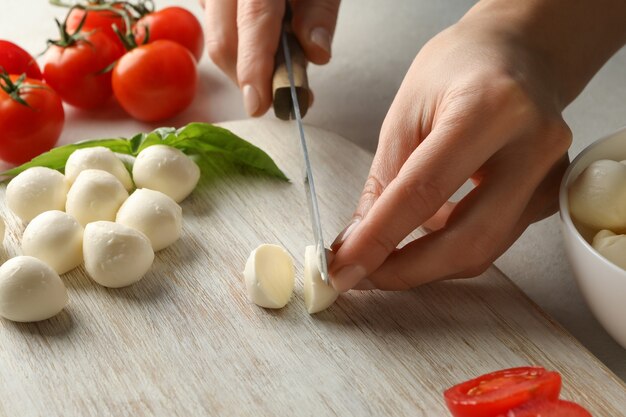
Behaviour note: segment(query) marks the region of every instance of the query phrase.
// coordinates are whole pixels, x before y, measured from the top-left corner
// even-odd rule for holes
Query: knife
[[[307,60],[295,36],[291,30],[291,14],[288,6],[284,19],[278,51],[276,57],[276,63],[273,80],[273,102],[275,115],[281,120],[294,120],[299,136],[305,166],[304,184],[315,242],[318,266],[322,279],[326,284],[330,285],[327,263],[326,251],[324,243],[318,203],[314,182],[313,175],[302,119],[307,112],[311,96],[311,92],[308,87],[308,80],[306,72]]]

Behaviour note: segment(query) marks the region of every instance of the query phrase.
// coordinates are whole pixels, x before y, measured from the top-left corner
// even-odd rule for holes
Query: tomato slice
[[[505,414],[501,415],[501,417],[592,417],[591,413],[578,404],[567,401],[560,400],[555,402],[542,401],[530,403],[519,408],[512,410]]]
[[[548,371],[540,367],[521,367],[503,370],[487,374],[454,386],[445,391],[444,396],[448,407],[454,417],[494,417],[504,414],[508,411],[534,400],[557,401],[561,387],[561,376],[556,372]]]

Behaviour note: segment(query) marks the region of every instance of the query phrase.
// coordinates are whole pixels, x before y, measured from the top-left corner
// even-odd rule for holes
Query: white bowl
[[[578,285],[587,303],[595,316],[611,336],[626,349],[626,271],[615,265],[606,259],[593,248],[590,243],[595,231],[589,230],[574,223],[570,215],[568,197],[568,190],[570,185],[585,168],[593,162],[600,159],[609,159],[618,161],[626,160],[626,127],[595,142],[586,148],[574,159],[565,173],[560,189],[559,197],[561,228],[564,239],[566,252],[573,270]]]

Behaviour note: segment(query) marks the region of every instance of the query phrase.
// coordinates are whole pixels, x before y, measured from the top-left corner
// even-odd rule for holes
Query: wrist
[[[482,30],[486,30],[489,35],[498,37],[514,48],[516,55],[521,55],[520,64],[533,66],[534,71],[539,73],[549,83],[555,94],[559,107],[564,108],[577,96],[606,61],[626,43],[626,0],[588,0],[573,2],[569,0],[531,0],[513,3],[507,0],[483,0],[478,3],[461,19],[460,24],[478,25]]]

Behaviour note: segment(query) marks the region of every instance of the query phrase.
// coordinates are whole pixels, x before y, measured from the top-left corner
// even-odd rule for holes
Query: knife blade
[[[302,118],[308,108],[309,100],[309,93],[306,75],[306,61],[299,45],[294,35],[289,30],[289,20],[286,18],[281,35],[281,40],[278,55],[282,52],[282,56],[277,56],[277,68],[274,79],[274,108],[276,116],[284,120],[294,120],[299,137],[304,163],[304,185],[315,242],[318,266],[322,279],[326,284],[330,285],[327,263],[326,251],[323,236],[319,207],[312,170]],[[288,86],[281,87],[276,83],[281,71],[285,72],[289,81]],[[296,70],[298,79],[296,84]]]

